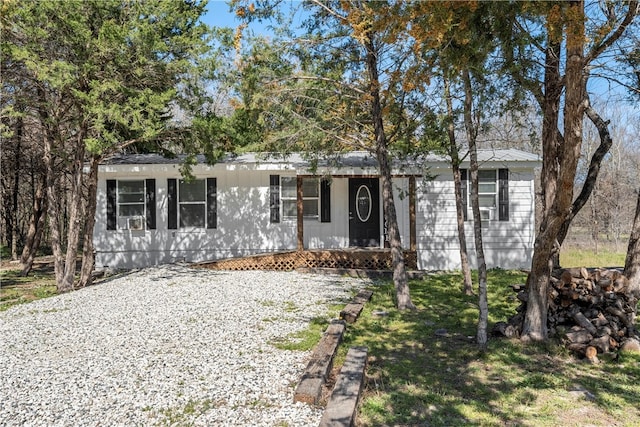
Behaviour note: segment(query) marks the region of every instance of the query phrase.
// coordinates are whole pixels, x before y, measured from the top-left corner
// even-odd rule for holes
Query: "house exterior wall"
[[[270,222],[270,175],[292,176],[309,174],[285,163],[237,163],[229,162],[209,166],[201,164],[192,167],[196,179],[216,178],[217,198],[217,228],[168,229],[168,179],[181,179],[179,164],[124,164],[104,165],[100,166],[94,239],[97,267],[132,268],[181,261],[198,262],[297,249],[297,219],[280,218],[278,223]],[[453,181],[450,169],[443,162],[428,165],[433,179],[416,177],[416,246],[419,268],[425,270],[451,270],[460,268]],[[491,220],[483,223],[484,248],[488,267],[499,267],[508,269],[529,267],[533,250],[535,220],[533,167],[512,162],[483,166],[488,169],[509,168],[509,221]],[[155,179],[156,212],[156,228],[152,230],[107,230],[107,180],[139,180]],[[349,247],[349,177],[371,176],[372,170],[318,170],[319,174],[332,175],[330,190],[331,208],[331,222],[322,222],[318,219],[304,218],[303,240],[305,249],[344,249]],[[408,248],[410,243],[409,182],[407,174],[393,178],[394,197],[403,247]],[[465,224],[470,260],[474,262],[473,222],[469,220]],[[384,218],[380,201],[380,218]],[[380,241],[384,242],[382,225]]]
[[[459,241],[457,231],[457,222],[452,173],[443,169],[433,181],[418,180],[416,185],[417,208],[416,219],[418,268],[428,270],[454,270],[460,268]],[[520,169],[511,167],[509,171],[509,221],[483,221],[482,229],[485,257],[488,268],[520,269],[530,267],[535,235],[534,177],[532,169]],[[469,220],[465,221],[465,232],[471,267],[476,268],[475,245],[471,209],[469,205]]]
[[[94,244],[96,252],[96,267],[130,268],[182,261],[197,262],[296,249],[297,245],[297,223],[295,218],[281,218],[279,223],[270,223],[269,208],[269,176],[277,173],[282,177],[295,177],[295,171],[286,169],[234,167],[233,165],[195,166],[193,172],[196,179],[217,178],[217,225],[215,229],[199,228],[168,230],[168,178],[181,179],[178,165],[142,165],[128,166],[118,165],[102,168],[98,184],[96,222],[94,233]],[[156,229],[137,231],[123,229],[107,230],[106,222],[107,210],[106,180],[141,180],[155,178],[156,192]],[[324,223],[316,219],[304,219],[304,244],[306,249],[337,249],[349,247],[348,178],[334,178],[331,185],[331,222]],[[407,178],[394,179],[394,192],[398,204],[399,220],[403,241],[409,241],[408,202],[407,196],[400,199],[399,193],[408,193]]]
[[[304,248],[309,249],[345,249],[349,247],[349,213],[348,209],[349,203],[349,194],[348,190],[349,178],[332,178],[331,191],[331,222],[324,223],[311,219],[304,219]],[[409,217],[408,178],[393,178],[394,200],[395,200],[399,227],[403,244],[408,247],[409,241]],[[379,208],[380,218],[383,218],[382,196],[380,193],[380,204]],[[384,227],[380,229],[380,241],[384,242]]]
[[[253,170],[245,168],[195,166],[193,172],[197,179],[212,177],[217,178],[217,229],[196,228],[168,230],[168,178],[181,179],[178,165],[141,165],[127,168],[121,166],[106,168],[99,178],[94,244],[96,252],[96,267],[106,267],[131,268],[179,261],[196,262],[240,256],[257,253],[296,249],[296,220],[271,223],[269,216],[269,175],[275,173],[296,176],[294,171]],[[106,230],[106,180],[146,179],[153,177],[156,181],[156,205],[157,225],[154,231]]]

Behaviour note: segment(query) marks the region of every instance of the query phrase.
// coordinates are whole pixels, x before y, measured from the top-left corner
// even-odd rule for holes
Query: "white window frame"
[[[205,229],[207,220],[207,183],[206,179],[195,179],[188,182],[182,179],[179,179],[177,185],[177,215],[178,229]],[[185,208],[202,205],[202,211],[203,215],[201,219],[201,224],[191,225],[193,224],[186,225],[182,224],[187,215],[183,216],[183,205]],[[202,200],[182,200],[183,191],[182,186],[195,184],[196,183],[202,183]]]
[[[478,193],[481,221],[493,221],[497,219],[498,194],[499,190],[498,169],[480,169],[478,172]],[[488,175],[492,172],[492,181],[485,180],[483,183],[481,175]],[[493,190],[491,191],[482,188],[483,185],[493,184]],[[491,196],[493,200],[493,203],[483,203],[483,199],[488,200]],[[470,199],[468,206],[471,206]]]
[[[120,230],[139,230],[141,231],[146,229],[146,181],[143,179],[124,179],[120,180],[117,180],[116,187],[116,228]],[[123,207],[130,207],[140,205],[142,208],[141,213],[134,215],[125,215],[121,212]],[[142,183],[142,192],[125,192],[124,189],[127,183]],[[141,197],[141,200],[131,201],[121,201],[121,197],[125,195],[135,195],[140,193]]]
[[[285,220],[293,220],[297,219],[297,177],[285,176],[281,176],[280,189],[281,217]],[[310,219],[320,220],[320,178],[315,178],[303,177],[303,218]],[[310,187],[315,188],[315,194],[305,194],[305,182],[313,181],[315,185]],[[315,206],[315,212],[310,213],[304,208],[310,206]],[[291,209],[292,204],[295,209]]]

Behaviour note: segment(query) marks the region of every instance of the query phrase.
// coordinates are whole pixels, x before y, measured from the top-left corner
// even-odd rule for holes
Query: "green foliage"
[[[368,346],[370,355],[367,371],[367,382],[358,416],[361,425],[428,425],[439,426],[462,425],[562,425],[568,424],[634,425],[640,417],[640,412],[634,404],[640,396],[640,365],[636,356],[629,355],[598,365],[588,365],[574,359],[562,348],[552,343],[525,345],[516,340],[491,339],[486,353],[479,353],[474,338],[478,316],[477,299],[462,294],[462,277],[459,273],[427,275],[424,279],[411,281],[412,299],[419,309],[414,312],[401,312],[394,309],[392,284],[385,281],[373,286],[374,294],[356,323],[349,326],[340,353],[345,354],[349,346],[362,345]],[[518,304],[510,285],[524,282],[527,275],[518,271],[490,270],[488,280],[490,325],[511,316]],[[373,315],[381,311],[387,312],[385,316]]]
[[[43,111],[47,125],[57,125],[56,130],[67,129],[57,136],[59,145],[77,136],[88,152],[97,155],[106,154],[133,144],[151,141],[167,134],[168,120],[172,104],[185,108],[197,99],[188,98],[195,92],[189,79],[197,74],[195,64],[203,60],[207,50],[206,27],[197,22],[207,2],[186,2],[175,0],[124,3],[116,0],[28,1],[3,3],[5,19],[2,49],[15,72],[10,83],[16,86],[22,81],[33,81],[38,89],[36,94],[13,92],[15,96],[30,95],[24,102]]]

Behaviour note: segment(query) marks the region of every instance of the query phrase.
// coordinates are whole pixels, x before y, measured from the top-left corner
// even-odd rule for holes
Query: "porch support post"
[[[303,207],[303,179],[301,176],[297,176],[296,182],[297,196],[297,250],[300,251],[304,250],[304,232],[303,227],[304,222]]]
[[[409,220],[410,244],[409,246],[411,251],[416,251],[416,180],[415,176],[409,176]]]

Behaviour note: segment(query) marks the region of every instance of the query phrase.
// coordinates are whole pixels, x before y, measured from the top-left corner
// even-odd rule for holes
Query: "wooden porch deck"
[[[290,271],[298,269],[317,269],[322,268],[356,270],[392,270],[391,249],[381,249],[377,248],[369,249],[357,248],[358,249],[322,250],[308,250],[280,252],[254,255],[240,258],[235,258],[199,263],[199,267],[217,270],[263,270]],[[417,270],[417,256],[416,251],[405,250],[404,255],[407,269]]]

